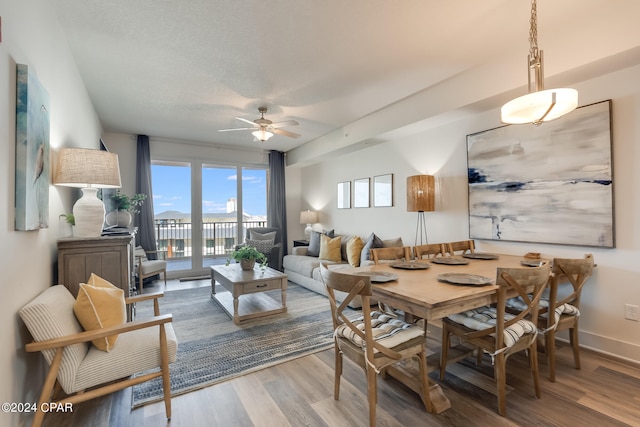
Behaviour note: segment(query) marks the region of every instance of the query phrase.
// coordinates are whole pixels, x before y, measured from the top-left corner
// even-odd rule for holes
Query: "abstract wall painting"
[[[529,125],[511,125],[467,135],[470,237],[476,239],[545,243],[615,248],[611,123],[611,101],[607,100],[579,108],[560,119],[537,126]]]
[[[16,153],[15,176],[15,230],[36,230],[42,228],[48,228],[49,214],[50,157],[50,137],[49,96],[33,72],[27,65],[17,64],[16,123]]]

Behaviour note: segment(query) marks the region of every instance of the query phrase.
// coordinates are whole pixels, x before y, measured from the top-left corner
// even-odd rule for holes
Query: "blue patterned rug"
[[[234,325],[229,316],[210,298],[210,286],[185,290],[166,292],[160,303],[161,314],[172,313],[173,325],[178,341],[177,361],[170,365],[172,396],[189,392],[306,355],[330,348],[333,343],[329,302],[326,297],[289,282],[287,293],[287,304],[288,312],[251,320],[240,326]],[[163,399],[161,378],[133,386],[133,408]],[[153,316],[152,302],[137,303],[136,312],[137,319]],[[280,301],[280,291],[268,292],[276,301]],[[353,316],[360,312],[353,310]]]

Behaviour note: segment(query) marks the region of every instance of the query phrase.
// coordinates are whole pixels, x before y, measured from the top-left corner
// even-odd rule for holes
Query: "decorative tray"
[[[397,262],[390,264],[391,267],[401,269],[415,270],[418,269],[426,269],[430,267],[430,264],[422,262],[412,262],[400,261],[402,262]]]
[[[494,260],[499,259],[499,256],[495,254],[485,253],[468,253],[463,255],[461,255],[465,258],[473,259],[490,260]]]
[[[372,283],[382,283],[392,281],[398,279],[398,275],[394,273],[386,272],[377,272],[364,271],[360,272],[353,273],[357,275],[369,276]]]
[[[492,279],[483,276],[463,273],[444,273],[437,276],[437,280],[444,282],[457,285],[484,286],[492,283]]]
[[[429,260],[433,263],[439,264],[454,265],[465,265],[469,264],[469,260],[455,257],[439,257],[437,258],[433,258]]]

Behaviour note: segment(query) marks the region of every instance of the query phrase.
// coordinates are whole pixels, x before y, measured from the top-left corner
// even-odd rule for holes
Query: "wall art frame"
[[[29,66],[22,64],[16,64],[16,137],[15,172],[15,229],[19,231],[36,230],[49,227],[50,150],[50,138],[49,95]]]
[[[354,180],[354,193],[353,198],[354,204],[354,208],[370,208],[370,178],[361,178]]]
[[[383,175],[373,176],[373,207],[393,207],[393,174],[387,174]]]
[[[557,244],[611,248],[615,248],[613,169],[611,119],[611,99],[581,107],[560,119],[539,125],[509,125],[467,135],[469,222],[470,239],[478,239]]]
[[[351,209],[351,181],[345,181],[337,183],[337,209]]]

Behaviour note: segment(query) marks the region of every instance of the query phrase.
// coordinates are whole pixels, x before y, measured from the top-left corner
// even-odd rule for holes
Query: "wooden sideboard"
[[[135,290],[134,263],[134,232],[128,235],[107,236],[92,238],[65,238],[57,240],[58,254],[58,284],[62,284],[68,288],[75,298],[78,292],[80,283],[86,283],[91,274],[94,273],[124,290],[126,296],[133,295]]]

